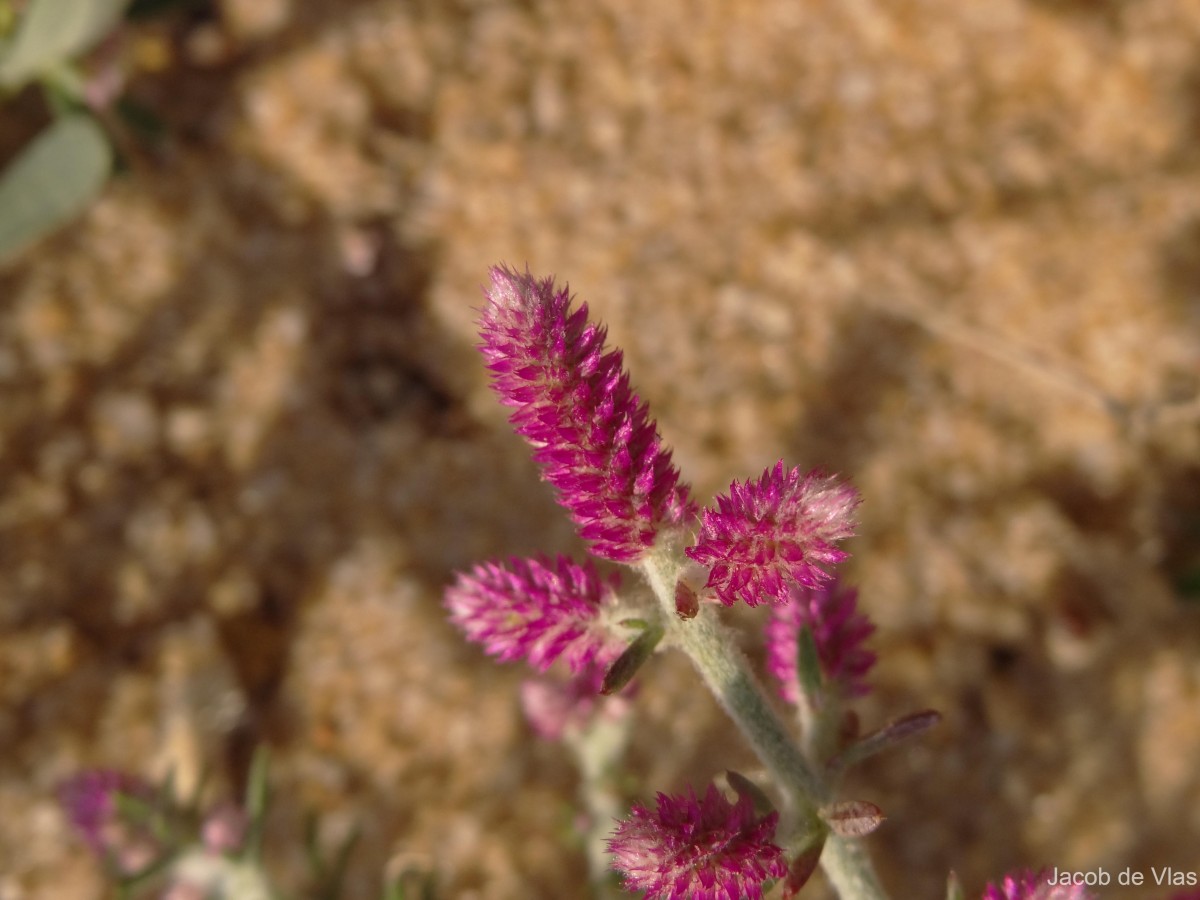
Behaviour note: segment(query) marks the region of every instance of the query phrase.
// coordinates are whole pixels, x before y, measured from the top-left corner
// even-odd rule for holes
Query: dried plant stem
[[[987,356],[1013,368],[1020,370],[1077,398],[1108,414],[1119,422],[1123,422],[1129,413],[1128,406],[1105,391],[1088,378],[1065,363],[1053,360],[1038,351],[922,305],[898,303],[894,304],[872,303],[879,310],[905,319],[946,340]]]

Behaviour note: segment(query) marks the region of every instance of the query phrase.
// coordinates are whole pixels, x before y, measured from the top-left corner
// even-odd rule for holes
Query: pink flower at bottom
[[[1027,870],[1007,875],[999,885],[988,884],[980,900],[1096,900],[1096,896],[1081,885],[1049,885],[1049,874],[1044,871],[1036,873]]]
[[[623,874],[625,889],[645,891],[645,900],[761,900],[763,885],[767,880],[781,878],[788,872],[782,849],[772,843],[778,818],[778,812],[757,819],[749,796],[742,796],[735,805],[711,784],[701,801],[690,787],[686,795],[674,796],[658,793],[655,811],[635,804],[628,818],[620,820],[608,844],[615,869]]]

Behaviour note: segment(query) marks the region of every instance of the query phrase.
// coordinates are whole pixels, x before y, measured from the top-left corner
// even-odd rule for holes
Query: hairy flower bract
[[[553,560],[544,557],[477,564],[469,573],[460,573],[444,596],[451,620],[463,630],[469,640],[481,644],[488,653],[504,661],[524,659],[542,672],[561,656],[573,672],[580,672],[597,658],[610,640],[597,619],[604,599],[620,584],[616,575],[603,580],[590,561],[580,565],[561,555]]]
[[[658,793],[655,811],[635,804],[629,817],[620,821],[607,846],[614,857],[613,867],[623,874],[626,889],[645,891],[646,900],[751,900],[762,897],[763,882],[785,876],[787,869],[782,850],[772,843],[779,814],[774,812],[757,819],[750,798],[743,795],[736,804],[731,803],[711,784],[701,801],[690,787],[686,795],[674,796]]]
[[[727,607],[741,599],[753,607],[765,602],[786,603],[793,583],[814,588],[830,576],[825,568],[847,557],[833,542],[852,536],[855,523],[853,516],[860,495],[849,485],[815,470],[803,476],[799,467],[786,471],[781,460],[757,481],[732,482],[729,494],[716,497],[716,509],[705,508],[697,545],[684,551],[692,560],[710,567],[707,585]]]
[[[619,351],[605,349],[606,329],[589,321],[586,303],[572,311],[569,290],[556,290],[552,278],[540,279],[500,266],[491,268],[491,286],[485,290],[487,301],[480,318],[481,348],[502,403],[515,408],[510,420],[515,430],[534,446],[534,457],[596,556],[619,562],[633,562],[649,548],[660,528],[690,520],[695,511],[646,406],[633,391]]]
[[[807,626],[812,633],[823,676],[840,688],[841,693],[846,697],[860,696],[870,691],[864,679],[876,660],[875,654],[865,648],[864,643],[874,631],[874,626],[857,608],[857,590],[843,586],[836,578],[816,587],[807,588],[793,587],[791,601],[784,606],[775,606],[766,628],[767,667],[778,680],[782,697],[792,704],[799,703],[799,685],[797,643],[801,629]]]

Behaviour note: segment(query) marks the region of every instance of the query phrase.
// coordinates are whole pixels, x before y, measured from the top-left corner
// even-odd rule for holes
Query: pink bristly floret
[[[635,804],[629,817],[619,821],[608,845],[615,869],[623,875],[626,890],[644,891],[646,900],[761,900],[764,882],[783,877],[788,869],[781,849],[772,843],[779,813],[756,818],[750,798],[743,795],[736,804],[731,803],[711,784],[701,800],[690,787],[686,795],[674,796],[658,793],[655,811]]]
[[[854,512],[861,498],[850,485],[816,471],[803,475],[798,467],[786,472],[781,461],[755,481],[732,482],[729,494],[716,497],[716,509],[705,508],[698,543],[685,551],[690,558],[710,568],[707,585],[727,607],[742,599],[751,607],[765,602],[786,603],[793,584],[814,588],[831,576],[826,568],[841,561],[848,555],[833,544],[854,534]]]
[[[515,409],[510,418],[513,428],[534,447],[534,457],[596,556],[619,562],[633,562],[652,545],[659,528],[688,521],[695,511],[646,406],[633,391],[619,351],[605,351],[606,329],[589,321],[586,303],[572,311],[569,289],[556,290],[552,278],[540,279],[500,266],[490,269],[491,282],[480,322],[481,348],[501,402]]]
[[[446,591],[444,601],[454,622],[468,639],[483,646],[488,653],[504,661],[523,659],[542,672],[561,656],[575,673],[583,671],[611,641],[597,620],[603,601],[619,584],[615,575],[603,581],[590,561],[581,565],[561,556],[553,560],[541,557],[532,559],[511,559],[506,563],[490,562],[476,565],[469,573],[461,573]]]
[[[865,642],[874,631],[874,625],[857,609],[857,591],[844,586],[835,578],[815,588],[793,587],[790,603],[774,607],[766,628],[767,668],[778,680],[782,697],[793,705],[799,701],[799,685],[797,643],[801,629],[806,626],[812,632],[822,673],[846,697],[862,696],[870,690],[865,680],[876,659],[875,654],[865,648]]]

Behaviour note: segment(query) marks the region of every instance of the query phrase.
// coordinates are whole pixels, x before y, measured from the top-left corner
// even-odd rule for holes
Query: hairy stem
[[[735,722],[792,805],[798,832],[807,834],[824,828],[817,809],[831,800],[829,787],[787,732],[728,631],[720,623],[714,606],[704,603],[695,618],[681,621],[675,613],[675,589],[684,565],[682,555],[668,544],[644,556],[641,567],[663,610],[667,628],[667,639],[687,654],[720,704]],[[830,835],[821,859],[822,866],[842,900],[888,900],[860,844]]]

